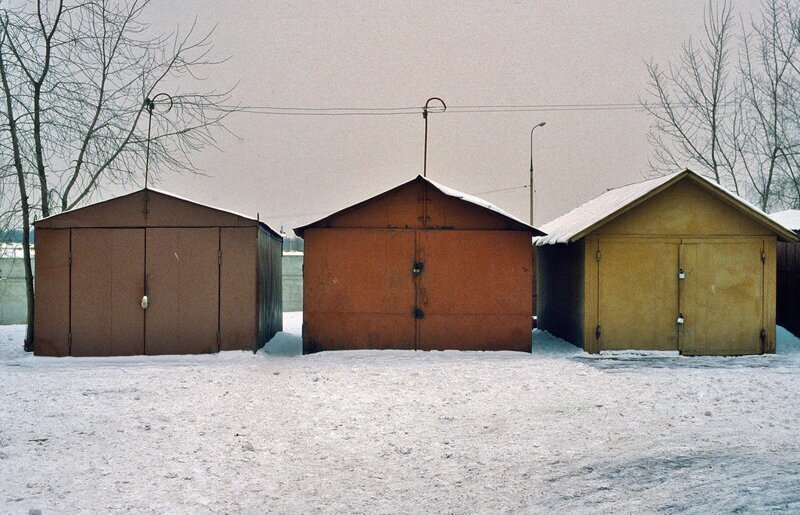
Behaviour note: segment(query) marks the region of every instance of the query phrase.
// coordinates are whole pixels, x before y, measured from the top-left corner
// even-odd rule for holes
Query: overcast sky
[[[196,16],[202,28],[217,25],[214,37],[216,56],[230,56],[230,60],[214,69],[208,84],[224,86],[238,82],[234,100],[245,105],[316,107],[386,107],[422,105],[431,96],[440,96],[450,105],[634,103],[646,92],[645,60],[663,62],[676,56],[685,38],[701,36],[704,0],[541,0],[498,2],[377,2],[285,2],[246,0],[156,0],[150,12],[162,27],[187,26]],[[158,187],[205,202],[261,217],[276,228],[298,226],[421,174],[424,124],[421,115],[354,117],[296,117],[235,114],[227,124],[241,139],[220,135],[220,150],[207,149],[195,161],[209,177],[167,176]],[[530,113],[447,113],[430,116],[428,177],[463,191],[477,194],[524,219],[529,218],[527,189],[490,193],[480,192],[524,186],[528,181],[530,127],[543,120],[548,124],[535,132],[536,225],[543,224],[609,188],[639,180],[648,169],[647,115],[638,111]],[[733,5],[745,15],[758,1],[740,0]]]

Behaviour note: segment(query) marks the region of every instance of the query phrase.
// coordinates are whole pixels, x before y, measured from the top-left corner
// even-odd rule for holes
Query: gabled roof
[[[796,232],[800,231],[800,210],[793,209],[783,211],[770,214],[771,218],[785,227]]]
[[[255,222],[276,236],[281,237],[281,235],[264,222],[258,219],[237,212],[208,205],[162,190],[151,188],[145,188],[128,193],[62,212],[46,217],[40,219],[35,222],[34,226],[44,221],[60,217],[64,215],[78,212],[115,201],[124,198],[139,194],[146,190],[160,195],[191,204],[224,213]]]
[[[682,180],[692,180],[712,194],[767,226],[783,238],[794,242],[797,238],[790,230],[750,203],[719,185],[687,169],[683,171],[609,190],[595,198],[577,207],[568,213],[545,224],[541,229],[548,234],[534,239],[535,244],[539,246],[577,241],[625,212]]]
[[[544,235],[543,232],[496,206],[480,198],[448,187],[418,174],[416,178],[389,189],[382,193],[369,198],[341,210],[335,212],[323,218],[294,229],[294,231],[298,236],[303,237],[303,233],[306,228],[313,226],[326,221],[331,218],[354,209],[388,194],[398,189],[417,181],[421,181],[431,186],[443,194],[477,206],[481,208],[494,213],[524,228],[528,229],[535,235]]]

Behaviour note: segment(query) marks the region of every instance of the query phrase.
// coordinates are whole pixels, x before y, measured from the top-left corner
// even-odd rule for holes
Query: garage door
[[[418,305],[422,313],[418,323],[417,348],[424,350],[442,349],[531,351],[532,262],[530,236],[521,232],[481,231],[418,231],[418,260],[423,265],[418,281]]]
[[[732,355],[761,353],[761,329],[763,325],[763,282],[764,264],[762,260],[763,242],[759,239],[747,240],[715,241],[696,241],[684,240],[680,249],[681,266],[685,272],[685,278],[681,283],[681,308],[686,321],[681,328],[681,350],[684,355]]]
[[[76,356],[109,356],[142,354],[144,350],[144,312],[141,307],[144,271],[144,229],[72,229],[71,299],[71,355]]]
[[[174,354],[209,353],[218,351],[219,296],[219,228],[153,228],[146,231],[146,286],[149,303],[146,315],[146,354]]]
[[[391,349],[414,349],[415,343],[415,294],[413,274],[415,239],[414,232],[405,230],[309,229],[306,237],[307,255],[318,255],[321,259],[307,260],[304,265],[304,351],[376,348]]]
[[[645,350],[678,350],[678,327],[676,323],[679,307],[678,275],[679,242],[630,240],[622,239],[601,238],[599,242],[598,271],[598,350],[640,349]]]

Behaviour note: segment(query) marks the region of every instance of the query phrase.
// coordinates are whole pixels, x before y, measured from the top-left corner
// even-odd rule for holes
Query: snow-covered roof
[[[462,192],[441,184],[426,177],[417,176],[428,183],[445,195],[460,199],[501,215],[507,218],[534,229],[532,226],[504,210],[478,197]]]
[[[576,241],[641,202],[685,177],[691,177],[722,197],[737,205],[788,238],[793,238],[790,230],[750,203],[719,185],[689,170],[684,171],[611,189],[595,198],[577,207],[568,213],[545,224],[541,229],[547,235],[534,238],[534,243],[539,246]]]
[[[771,214],[772,219],[793,231],[800,231],[800,210],[790,210],[792,209]]]
[[[472,204],[484,209],[495,213],[505,218],[532,230],[533,233],[538,235],[543,234],[540,230],[532,226],[504,210],[478,197],[457,190],[441,184],[425,177],[418,175],[415,179],[391,188],[381,194],[344,209],[335,212],[311,223],[305,225],[294,229],[295,233],[302,237],[304,230],[309,227],[340,213],[361,205],[382,195],[416,181],[422,181],[430,185],[443,194]]]

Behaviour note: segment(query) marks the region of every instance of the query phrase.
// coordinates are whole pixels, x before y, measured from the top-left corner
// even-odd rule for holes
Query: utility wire
[[[422,107],[414,106],[386,107],[306,107],[284,106],[230,105],[210,105],[206,108],[227,112],[237,112],[273,116],[377,116],[418,115],[422,113]],[[446,113],[493,113],[516,112],[593,111],[642,111],[646,109],[639,103],[586,103],[582,104],[527,104],[513,105],[509,104],[497,105],[460,105],[448,106]],[[435,109],[430,113],[437,113]]]

